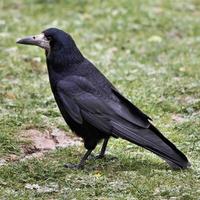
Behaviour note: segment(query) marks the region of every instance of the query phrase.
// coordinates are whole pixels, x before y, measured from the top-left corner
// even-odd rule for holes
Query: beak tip
[[[22,39],[17,39],[16,42],[18,44],[22,44]]]

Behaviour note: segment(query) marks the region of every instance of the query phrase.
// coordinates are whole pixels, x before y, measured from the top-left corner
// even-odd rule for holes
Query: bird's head
[[[72,45],[74,43],[73,40],[70,35],[59,29],[55,28],[50,28],[43,31],[42,32],[42,33],[38,35],[28,36],[18,40],[17,43],[22,44],[29,45],[33,45],[38,46],[44,49],[49,52],[51,50],[54,48],[58,49],[59,48],[68,47]]]
[[[63,60],[62,64],[63,63],[71,63],[78,62],[84,58],[76,46],[75,42],[69,34],[59,29],[55,28],[49,28],[45,30],[40,33],[42,34],[31,36],[29,36],[18,40],[17,43],[21,44],[38,46],[44,49],[45,49],[47,58],[56,60],[57,62]]]

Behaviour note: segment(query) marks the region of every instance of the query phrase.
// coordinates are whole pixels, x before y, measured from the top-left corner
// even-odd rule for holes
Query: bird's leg
[[[99,155],[96,156],[96,159],[100,159],[104,157],[105,155],[106,148],[108,143],[109,138],[105,138],[100,152]]]
[[[87,150],[87,151],[82,158],[79,164],[71,164],[70,163],[68,164],[63,165],[67,168],[76,169],[83,169],[85,164],[85,162],[90,154],[91,154],[92,150]]]

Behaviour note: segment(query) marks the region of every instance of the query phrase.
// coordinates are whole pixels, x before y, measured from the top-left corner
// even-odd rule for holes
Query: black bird
[[[151,119],[141,111],[122,95],[109,81],[90,61],[85,58],[77,47],[71,36],[63,31],[56,28],[50,28],[45,30],[39,35],[26,37],[17,41],[17,43],[31,45],[35,45],[45,49],[46,56],[46,60],[51,88],[58,106],[62,115],[66,122],[72,130],[74,132],[83,139],[85,147],[87,151],[82,158],[79,164],[66,164],[65,167],[76,168],[83,168],[86,160],[91,153],[100,141],[104,140],[102,148],[98,157],[100,158],[104,157],[107,144],[110,137],[125,139],[146,149],[156,154],[166,161],[172,168],[179,169],[183,169],[189,167],[190,163],[184,154],[173,144],[166,138],[160,132],[150,121]]]

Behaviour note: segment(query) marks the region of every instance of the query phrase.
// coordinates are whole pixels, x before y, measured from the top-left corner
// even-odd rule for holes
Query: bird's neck
[[[57,73],[63,73],[69,69],[70,68],[74,66],[72,65],[78,64],[84,61],[84,57],[83,56],[79,50],[78,48],[73,48],[67,47],[69,48],[62,48],[54,50],[48,53],[46,53],[46,57],[47,65],[52,69],[48,69],[52,71],[52,70]]]
[[[49,78],[50,82],[52,87],[60,80],[64,77],[68,75],[74,68],[77,64],[81,64],[84,60],[85,59],[78,49],[79,48],[74,49],[70,49],[62,48],[61,49],[54,51],[52,51],[48,54],[46,54],[46,61],[48,70]]]

